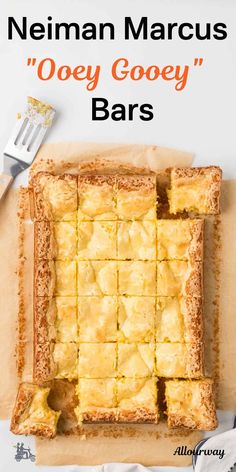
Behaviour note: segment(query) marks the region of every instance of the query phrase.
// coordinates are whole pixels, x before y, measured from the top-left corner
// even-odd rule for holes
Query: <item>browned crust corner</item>
[[[143,407],[143,408],[139,407],[138,408],[132,409],[128,409],[118,408],[118,414],[117,421],[123,423],[153,423],[157,424],[159,419],[159,416],[157,408],[153,409]]]
[[[52,219],[48,205],[44,198],[43,194],[43,190],[45,183],[45,181],[49,181],[54,180],[55,182],[59,180],[70,181],[75,181],[77,184],[77,175],[70,174],[54,175],[49,172],[39,172],[33,176],[30,182],[29,187],[31,194],[31,207],[32,205],[31,211],[32,219],[36,221],[51,221]]]
[[[10,431],[15,434],[24,434],[26,435],[31,434],[45,437],[50,438],[54,437],[56,434],[56,428],[45,424],[36,425],[29,425],[23,432],[20,428],[20,421],[26,410],[29,408],[37,387],[33,384],[23,383],[19,385],[17,396],[14,407],[10,425]]]
[[[33,395],[35,391],[35,388],[33,384],[27,384],[23,383],[19,385],[19,386],[17,395],[13,411],[10,425],[10,429],[13,433],[17,434],[18,432],[18,425],[21,417],[24,412],[30,405]]]
[[[186,178],[184,177],[191,178],[195,178],[196,176],[210,174],[214,176],[218,179],[221,179],[222,175],[222,171],[220,167],[218,166],[206,166],[202,167],[172,167],[171,170],[171,176],[174,178]]]
[[[187,413],[185,415],[176,413],[170,413],[167,409],[168,423],[168,428],[182,428],[199,430],[204,431],[210,431],[216,429],[218,423],[216,414],[216,410],[214,396],[214,387],[213,382],[210,378],[206,378],[199,381],[197,380],[191,382],[198,382],[200,391],[200,395],[199,414],[197,417],[192,417],[190,412],[189,416]]]
[[[50,220],[49,215],[45,214],[45,202],[43,196],[43,189],[42,180],[44,179],[49,180],[54,177],[50,172],[46,172],[40,171],[32,177],[29,183],[29,188],[31,196],[30,202],[31,204],[31,214],[32,220]]]

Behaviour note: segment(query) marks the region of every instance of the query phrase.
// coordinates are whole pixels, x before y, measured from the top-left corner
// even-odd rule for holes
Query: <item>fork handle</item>
[[[0,200],[2,200],[2,199],[6,193],[13,180],[13,177],[7,174],[2,173],[1,175],[0,173]]]

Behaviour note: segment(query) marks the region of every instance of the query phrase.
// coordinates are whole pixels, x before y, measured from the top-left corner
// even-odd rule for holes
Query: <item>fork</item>
[[[40,101],[32,97],[27,97],[27,108],[23,115],[19,114],[18,119],[12,134],[3,152],[3,172],[0,176],[0,201],[6,193],[14,179],[18,174],[26,169],[30,166],[34,159],[44,138],[47,131],[51,126],[55,115],[55,110],[51,106]]]

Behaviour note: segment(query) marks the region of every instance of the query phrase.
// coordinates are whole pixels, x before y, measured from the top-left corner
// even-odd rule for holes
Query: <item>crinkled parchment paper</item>
[[[0,332],[0,343],[1,357],[4,368],[4,375],[0,379],[0,417],[9,419],[19,380],[32,381],[32,371],[33,309],[32,305],[33,283],[33,226],[30,221],[27,189],[20,191],[20,206],[17,206],[17,192],[11,189],[0,208],[0,259],[1,263],[0,280],[1,327]],[[236,208],[236,182],[223,182],[223,195],[222,236],[220,230],[220,218],[208,218],[206,222],[205,304],[206,350],[206,361],[207,373],[213,375],[218,382],[219,390],[218,401],[221,409],[233,409],[235,404],[236,381],[232,375],[236,362],[236,344],[230,341],[236,320],[233,309],[236,292],[233,285],[236,269],[233,264],[236,245],[235,236],[236,225],[233,221],[232,215]],[[87,425],[75,436],[57,436],[54,440],[37,439],[37,463],[53,465],[71,464],[92,465],[107,462],[139,462],[145,465],[175,465],[184,466],[190,463],[190,457],[173,455],[175,448],[184,445],[192,449],[202,435],[198,432],[169,431],[163,421],[158,425]],[[188,153],[151,146],[102,145],[77,143],[45,144],[41,149],[31,169],[31,174],[44,169],[55,173],[72,172],[114,172],[148,172],[152,171],[156,172],[170,166],[189,166],[192,162],[192,156]],[[219,258],[223,253],[222,276],[223,283],[220,288]],[[165,181],[166,177],[164,173],[159,181]],[[226,262],[224,254],[230,252]],[[21,217],[16,219],[19,211]],[[221,290],[221,307],[219,303]]]

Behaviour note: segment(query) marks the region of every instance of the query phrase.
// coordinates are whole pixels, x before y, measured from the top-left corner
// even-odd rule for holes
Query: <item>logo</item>
[[[211,455],[216,456],[221,460],[225,455],[225,453],[224,449],[200,449],[196,448],[194,449],[190,449],[186,446],[178,446],[175,450],[173,454],[174,455],[178,455],[185,456],[189,455],[198,456],[202,455],[209,456]]]
[[[19,462],[22,460],[28,460],[28,458],[31,462],[35,462],[35,455],[31,453],[31,451],[29,447],[28,448],[24,447],[24,443],[20,443],[18,442],[16,446],[12,446],[17,449],[16,450],[15,459],[18,463]]]

